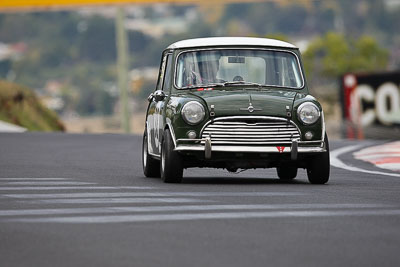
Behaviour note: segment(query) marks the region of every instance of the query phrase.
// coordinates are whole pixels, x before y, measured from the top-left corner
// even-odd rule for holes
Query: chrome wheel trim
[[[165,150],[164,145],[163,143],[161,154],[161,174],[163,174],[165,169]]]
[[[147,162],[147,156],[148,158],[147,151],[147,137],[146,135],[144,139],[143,150],[143,167],[146,168]]]

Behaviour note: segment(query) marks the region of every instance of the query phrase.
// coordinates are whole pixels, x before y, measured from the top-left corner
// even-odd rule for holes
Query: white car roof
[[[198,47],[221,46],[267,46],[271,47],[294,48],[298,48],[292,44],[286,42],[273,39],[262,38],[246,37],[210,37],[208,38],[203,38],[189,39],[176,42],[170,45],[167,49],[174,49],[185,48]]]

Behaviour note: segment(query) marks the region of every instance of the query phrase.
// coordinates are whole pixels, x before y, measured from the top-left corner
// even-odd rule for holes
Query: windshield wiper
[[[223,87],[226,85],[223,83],[212,83],[208,84],[198,84],[190,86],[188,86],[181,89],[188,89],[201,88],[218,87]]]
[[[233,86],[238,85],[251,86],[255,86],[259,88],[266,87],[266,85],[259,84],[259,83],[244,81],[232,81],[228,82],[218,83],[202,84],[198,84],[190,86],[183,88],[184,89],[206,88],[213,87],[218,87]]]
[[[224,86],[235,85],[248,85],[260,87],[264,86],[258,83],[251,82],[245,81],[232,81],[230,82],[226,82],[225,81]]]

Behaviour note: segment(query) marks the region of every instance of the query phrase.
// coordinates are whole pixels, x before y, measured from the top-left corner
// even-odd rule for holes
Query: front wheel
[[[160,161],[155,159],[148,154],[148,140],[146,130],[143,137],[142,152],[142,163],[144,175],[147,177],[160,177]]]
[[[174,151],[174,146],[171,135],[168,129],[164,131],[161,148],[161,161],[160,168],[161,178],[164,182],[169,183],[179,183],[182,181],[183,173],[183,164],[181,156],[178,152]]]
[[[330,173],[330,164],[329,147],[329,143],[327,135],[325,135],[325,142],[326,152],[323,152],[317,156],[313,157],[309,163],[308,162],[307,173],[308,179],[310,183],[315,184],[324,184],[328,182]]]

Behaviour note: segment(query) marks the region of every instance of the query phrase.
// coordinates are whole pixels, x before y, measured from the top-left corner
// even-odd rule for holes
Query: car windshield
[[[207,50],[184,52],[179,55],[178,60],[175,81],[178,88],[182,89],[201,86],[219,86],[252,85],[277,87],[298,88],[303,87],[303,81],[301,72],[297,58],[294,53],[281,51],[267,50],[233,49],[221,49],[219,50]]]

